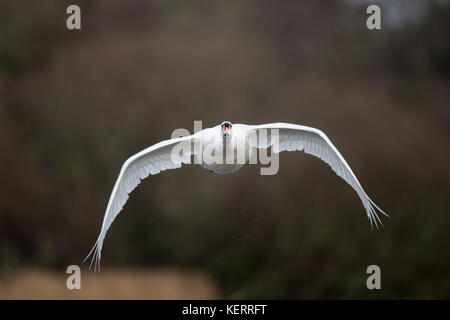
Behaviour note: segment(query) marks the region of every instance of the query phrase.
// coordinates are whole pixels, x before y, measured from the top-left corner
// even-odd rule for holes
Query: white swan
[[[160,142],[134,155],[125,161],[115,184],[106,209],[100,233],[97,240],[85,260],[93,253],[90,268],[94,262],[94,270],[100,267],[101,251],[106,233],[115,218],[123,208],[130,194],[142,180],[150,174],[155,175],[162,171],[181,167],[182,163],[189,163],[192,155],[201,166],[216,173],[225,174],[237,171],[252,157],[254,148],[267,148],[271,146],[274,153],[282,151],[302,151],[320,158],[325,162],[356,191],[362,202],[372,227],[381,222],[376,210],[387,216],[366,194],[352,170],[340,153],[323,132],[311,127],[286,123],[277,123],[258,125],[231,124],[228,120],[219,125],[202,130],[192,135]],[[245,152],[239,156],[237,150],[242,145]],[[233,162],[226,161],[228,156]],[[198,145],[196,150],[195,146],[191,148],[192,144]],[[203,154],[199,163],[199,155]],[[212,157],[216,161],[211,161]]]

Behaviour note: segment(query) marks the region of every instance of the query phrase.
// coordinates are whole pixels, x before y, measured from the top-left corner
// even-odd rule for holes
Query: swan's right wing
[[[120,212],[125,204],[130,194],[137,186],[141,181],[149,175],[155,175],[164,170],[180,168],[183,163],[189,163],[193,148],[186,145],[198,141],[198,135],[177,138],[160,142],[134,155],[124,162],[118,178],[115,184],[106,209],[100,233],[96,242],[85,260],[93,253],[92,260],[90,268],[95,260],[94,269],[100,268],[101,251],[106,233],[115,218]],[[177,154],[172,154],[173,150],[181,151]]]

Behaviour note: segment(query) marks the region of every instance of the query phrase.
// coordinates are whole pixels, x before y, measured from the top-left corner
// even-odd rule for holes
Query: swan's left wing
[[[350,167],[344,158],[337,149],[323,132],[315,128],[305,126],[286,123],[271,123],[273,124],[254,125],[247,126],[248,134],[256,134],[257,140],[252,146],[259,148],[267,148],[272,146],[272,152],[291,151],[303,151],[319,158],[328,164],[336,174],[346,181],[356,192],[360,198],[366,211],[368,217],[372,226],[374,224],[378,227],[377,221],[382,224],[376,210],[387,216],[367,195]],[[262,130],[266,131],[264,136],[267,139],[261,139]],[[278,147],[276,144],[275,134],[278,132]],[[275,131],[270,130],[275,128]]]

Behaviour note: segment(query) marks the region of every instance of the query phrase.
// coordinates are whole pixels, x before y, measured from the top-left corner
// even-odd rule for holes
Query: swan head
[[[231,122],[227,121],[223,121],[221,125],[222,134],[224,138],[231,135],[232,133],[232,126]]]

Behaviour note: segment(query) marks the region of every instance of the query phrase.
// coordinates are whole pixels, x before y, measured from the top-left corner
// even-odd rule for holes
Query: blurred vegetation
[[[422,20],[392,28],[370,31],[365,28],[365,2],[323,1],[242,1],[213,2],[129,1],[82,1],[82,31],[68,31],[65,26],[67,1],[46,0],[38,2],[1,0],[0,5],[0,144],[2,152],[0,207],[0,277],[14,277],[16,270],[32,266],[60,272],[69,264],[80,264],[96,239],[110,193],[124,159],[146,147],[168,137],[175,128],[193,129],[193,120],[202,120],[206,128],[226,120],[252,124],[283,121],[315,126],[325,131],[349,162],[371,198],[391,215],[382,229],[371,231],[357,195],[322,162],[302,153],[283,153],[278,176],[260,176],[257,166],[247,166],[234,175],[222,176],[191,166],[150,177],[135,190],[106,237],[103,255],[103,270],[116,266],[200,269],[208,273],[217,284],[222,298],[450,298],[449,208],[450,174],[449,136],[450,132],[450,7],[446,1],[429,1]],[[365,288],[367,265],[378,264],[382,271],[382,290],[373,293]],[[375,1],[381,5],[383,20],[385,1]]]

